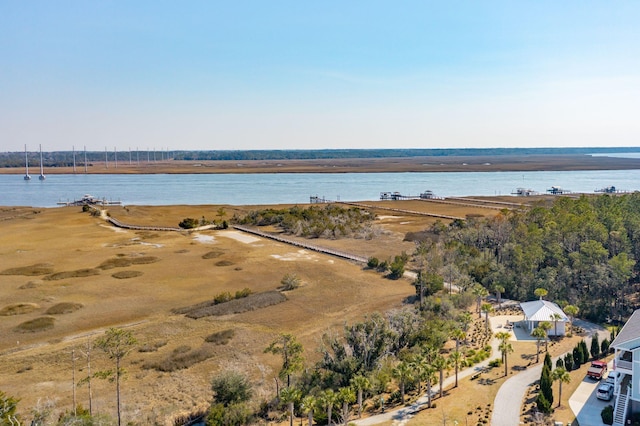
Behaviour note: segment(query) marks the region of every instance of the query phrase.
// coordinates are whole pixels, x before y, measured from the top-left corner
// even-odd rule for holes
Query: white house
[[[627,416],[632,412],[640,412],[640,310],[636,310],[628,320],[611,344],[615,352],[615,356],[613,362],[613,368],[609,375],[615,377],[614,394],[616,397],[614,409],[614,426],[624,426]]]
[[[558,305],[552,302],[544,300],[534,300],[536,301],[522,302],[520,305],[524,313],[524,323],[525,327],[530,333],[542,322],[546,321],[551,323],[552,327],[548,332],[548,336],[561,336],[565,334],[565,326],[568,321],[568,317],[566,315]]]

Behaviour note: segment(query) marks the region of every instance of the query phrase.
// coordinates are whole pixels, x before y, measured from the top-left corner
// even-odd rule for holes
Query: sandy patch
[[[390,219],[398,219],[402,218],[402,216],[384,215],[380,215],[376,217],[381,220]]]
[[[205,244],[210,244],[214,242],[215,241],[215,237],[210,235],[206,235],[198,234],[197,233],[193,235],[193,239],[198,242]]]
[[[303,249],[296,252],[292,252],[282,255],[273,254],[270,256],[278,260],[287,261],[310,260],[318,261],[317,256],[313,253]]]
[[[106,225],[104,224],[100,224],[99,226],[109,229],[117,233],[127,233],[128,231],[124,229],[118,227]]]
[[[412,223],[411,221],[404,221],[406,222],[401,222],[400,225],[406,225]]]
[[[260,241],[260,239],[237,231],[219,231],[219,235],[239,241],[248,244]]]

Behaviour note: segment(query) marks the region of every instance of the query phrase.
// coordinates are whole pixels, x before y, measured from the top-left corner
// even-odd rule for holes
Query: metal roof
[[[538,321],[554,321],[552,314],[556,313],[562,317],[557,320],[561,322],[568,321],[568,317],[566,315],[558,305],[552,302],[543,300],[534,300],[536,301],[523,302],[519,304],[524,312],[525,320]]]
[[[628,349],[633,349],[633,347],[637,347],[640,339],[640,310],[636,310],[627,321],[611,344],[612,347],[622,347]],[[633,344],[630,347],[629,344]]]

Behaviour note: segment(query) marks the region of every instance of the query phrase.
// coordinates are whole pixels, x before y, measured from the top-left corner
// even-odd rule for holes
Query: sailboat
[[[25,162],[26,172],[25,170],[24,180],[28,181],[29,179],[30,181],[31,177],[29,174],[29,169],[28,158],[27,147],[25,143]]]
[[[46,177],[43,172],[43,160],[41,144],[40,145],[40,171],[39,180],[43,181],[47,178]]]

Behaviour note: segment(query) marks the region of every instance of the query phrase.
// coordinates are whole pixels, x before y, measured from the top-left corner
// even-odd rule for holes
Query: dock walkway
[[[366,264],[369,260],[365,257],[340,251],[303,242],[273,234],[264,232],[248,227],[240,225],[232,225],[231,227],[237,230],[280,242],[322,253],[331,255],[356,262]]]

